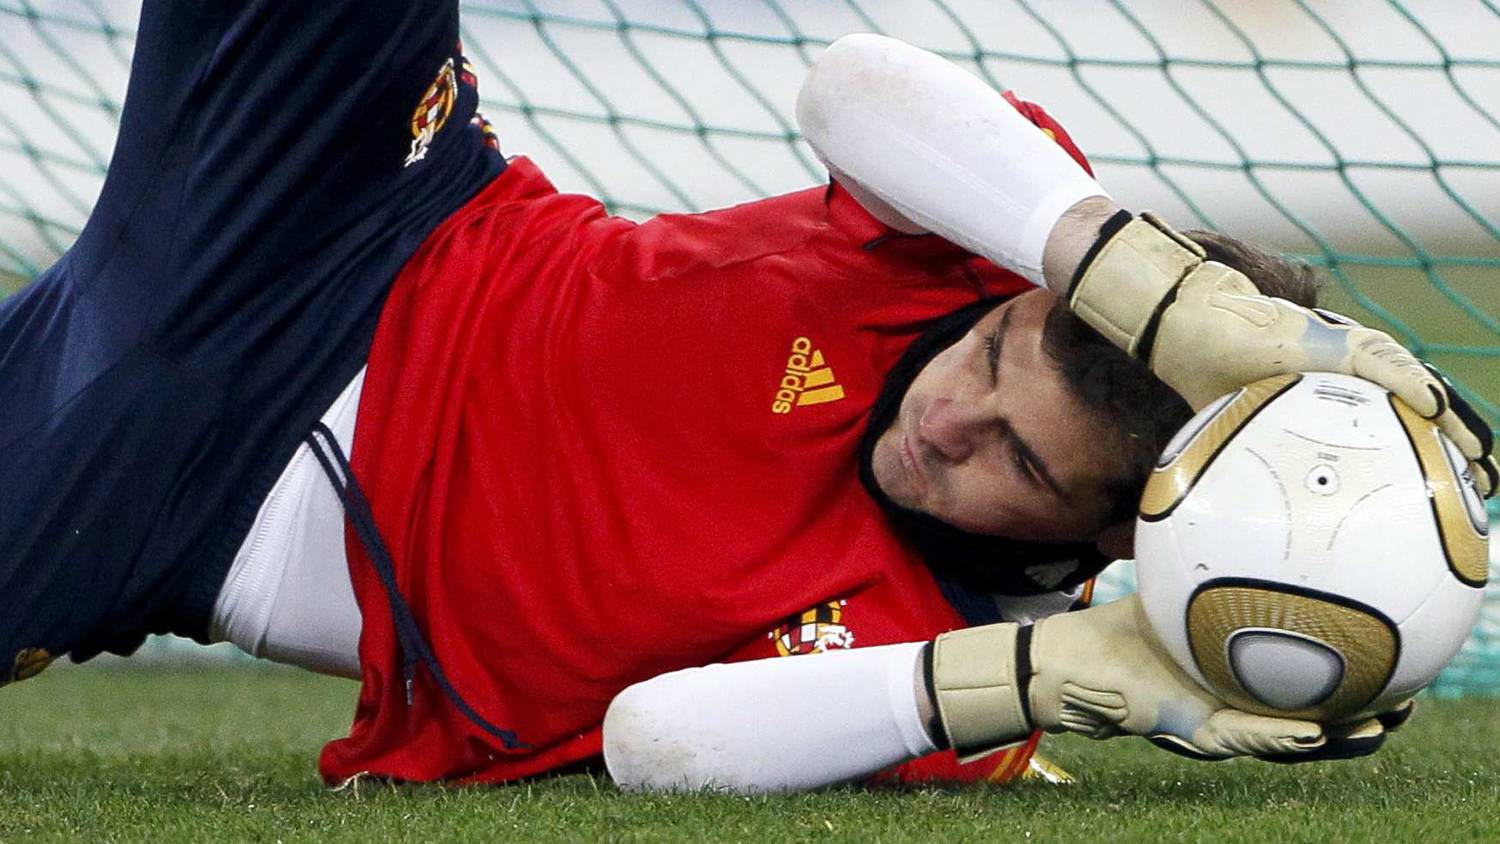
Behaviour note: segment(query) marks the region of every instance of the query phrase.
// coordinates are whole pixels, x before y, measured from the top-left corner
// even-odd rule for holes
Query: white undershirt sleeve
[[[923,642],[707,666],[674,672],[629,687],[611,703],[603,725],[604,756],[609,772],[620,787],[627,790],[672,791],[722,790],[743,793],[804,790],[863,778],[892,765],[936,750],[921,716],[917,700]]]
[[[802,134],[831,171],[875,215],[903,230],[931,231],[1043,286],[1042,257],[1049,232],[1065,211],[1083,198],[1108,195],[1067,153],[980,79],[935,54],[882,35],[859,34],[841,37],[813,64],[799,94],[796,112]],[[900,225],[888,217],[893,210],[912,225]]]
[[[306,443],[300,445],[267,495],[235,557],[214,606],[210,637],[215,641],[228,641],[256,657],[351,679],[360,679],[358,647],[363,619],[354,593],[345,549],[344,516],[341,500]],[[361,369],[321,418],[347,454],[352,445],[365,370]]]

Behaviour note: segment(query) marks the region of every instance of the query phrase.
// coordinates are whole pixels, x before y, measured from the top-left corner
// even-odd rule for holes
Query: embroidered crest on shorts
[[[855,634],[843,623],[843,612],[846,601],[834,600],[817,606],[789,618],[767,635],[774,640],[779,656],[790,656],[853,647]]]
[[[437,132],[443,128],[454,109],[458,94],[454,62],[451,56],[445,63],[432,83],[423,95],[413,114],[410,125],[413,138],[410,152],[403,165],[408,167],[424,158]]]
[[[9,675],[0,685],[12,682],[17,682],[28,679],[40,673],[53,661],[53,657],[47,650],[40,648],[27,648],[19,651],[16,655]]]

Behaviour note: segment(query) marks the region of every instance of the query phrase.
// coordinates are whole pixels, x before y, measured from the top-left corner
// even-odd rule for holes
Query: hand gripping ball
[[[1462,455],[1438,430],[1384,390],[1362,379],[1312,372],[1268,378],[1219,399],[1200,411],[1163,452],[1143,494],[1136,534],[1138,586],[1152,628],[1180,665],[1209,691],[1245,711],[1334,723],[1384,711],[1429,684],[1460,648],[1477,620],[1488,568],[1488,522]]]

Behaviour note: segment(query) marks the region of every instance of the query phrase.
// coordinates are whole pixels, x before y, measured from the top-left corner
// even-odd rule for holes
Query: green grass
[[[76,840],[225,841],[251,840],[798,841],[1314,841],[1500,841],[1500,703],[1482,700],[1427,701],[1412,724],[1370,760],[1287,768],[1248,761],[1208,764],[1183,761],[1134,740],[1050,739],[1043,748],[1081,778],[1065,788],[1032,782],[1006,787],[868,792],[852,789],[774,798],[626,795],[603,780],[577,774],[506,787],[458,788],[396,786],[368,783],[339,793],[324,790],[314,771],[315,755],[322,742],[343,732],[352,709],[355,685],[285,670],[246,668],[158,671],[64,667],[0,692],[0,841]]]

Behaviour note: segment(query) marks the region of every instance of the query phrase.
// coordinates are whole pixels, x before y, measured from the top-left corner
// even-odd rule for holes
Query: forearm
[[[1068,295],[1078,268],[1098,239],[1101,227],[1122,209],[1112,200],[1102,196],[1083,199],[1070,208],[1059,218],[1047,239],[1043,256],[1044,275],[1047,287],[1062,296]]]
[[[938,749],[926,731],[933,715],[923,672],[923,643],[842,650],[811,656],[769,659],[673,672],[628,688],[612,702],[604,724],[604,755],[611,774],[622,789],[695,791],[709,787],[746,793],[810,789],[864,778],[895,764]]]
[[[1064,212],[1093,197],[1087,208],[1096,211],[1108,196],[1061,148],[983,82],[940,57],[901,42],[879,36],[861,35],[840,39],[812,66],[798,99],[797,116],[805,137],[837,178],[882,221],[904,231],[931,231],[1053,289],[1063,291],[1070,276],[1084,250],[1061,249],[1055,258],[1049,236]],[[1097,226],[1087,235],[1065,238],[1063,246],[1097,232]]]
[[[715,787],[754,792],[810,788],[869,777],[892,766],[946,747],[948,730],[940,724],[932,684],[931,642],[834,651],[814,657],[768,659],[675,672],[630,687],[612,703],[604,725],[605,757],[612,774],[623,788],[652,790]],[[1001,606],[1009,618],[1027,622],[1065,610],[1077,596],[1071,592],[1008,600]],[[1032,731],[1031,723],[1014,720],[1004,738],[1022,740]],[[996,654],[995,662],[1002,667],[1012,664],[1007,654]],[[1018,631],[1016,623],[991,628]]]
[[[950,631],[927,645],[916,643],[841,651],[809,657],[763,660],[673,672],[628,688],[612,702],[604,723],[604,755],[611,774],[625,790],[697,790],[709,788],[751,793],[808,789],[864,777],[947,744],[963,759],[983,754],[1023,739],[1035,729],[1076,732],[1094,738],[1137,734],[1196,758],[1300,754],[1322,747],[1326,741],[1318,724],[1242,713],[1202,690],[1154,641],[1135,596],[1106,605],[1046,617],[1032,625],[1004,623]]]

